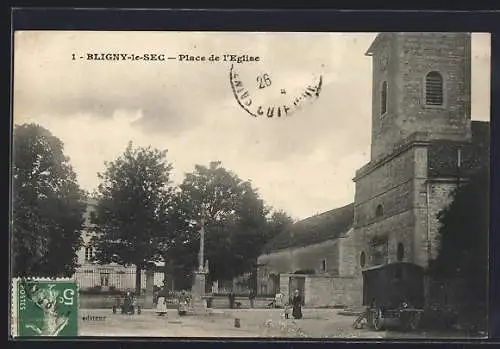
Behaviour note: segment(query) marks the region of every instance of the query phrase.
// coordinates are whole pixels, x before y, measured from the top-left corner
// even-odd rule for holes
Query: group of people
[[[163,316],[168,313],[167,312],[167,298],[161,293],[159,293],[157,298],[156,305],[156,312],[159,316]],[[182,290],[178,298],[179,303],[186,302],[186,304],[189,304],[191,299],[189,294],[184,290]]]
[[[268,305],[269,307],[280,308],[284,308],[284,317],[289,319],[289,315],[290,305],[292,308],[292,315],[294,319],[302,319],[302,310],[303,300],[299,290],[295,290],[293,295],[290,299],[288,303],[283,303],[284,295],[279,291],[275,296],[274,300]]]
[[[291,307],[293,319],[302,319],[302,311],[303,299],[299,290],[295,290],[292,297],[290,297],[289,302],[285,303],[284,300],[284,295],[278,291],[273,301],[267,306],[277,308],[282,308],[284,311],[284,317],[289,319],[289,312]],[[167,312],[167,301],[164,295],[159,294],[157,298],[156,307],[156,313],[161,316],[165,315]],[[236,301],[236,295],[231,291],[228,296],[229,300],[229,306],[231,309],[239,307]],[[190,296],[186,291],[182,291],[179,297],[179,303],[186,302],[188,305],[190,301]],[[250,307],[253,308],[256,296],[254,291],[250,291],[248,297],[250,301]]]

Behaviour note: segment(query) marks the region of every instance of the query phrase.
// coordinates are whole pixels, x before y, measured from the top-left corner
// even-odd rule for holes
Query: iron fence
[[[136,287],[136,272],[135,268],[129,268],[125,267],[119,268],[108,268],[104,266],[92,266],[78,268],[73,276],[81,291],[110,292],[116,291],[119,292],[134,291]],[[154,286],[160,287],[163,286],[164,274],[163,272],[155,271],[154,273],[153,282]],[[145,270],[141,270],[141,290],[146,290],[146,274]]]

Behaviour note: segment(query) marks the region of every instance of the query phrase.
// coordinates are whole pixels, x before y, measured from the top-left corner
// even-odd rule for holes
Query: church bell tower
[[[457,166],[460,162],[460,149],[471,142],[471,119],[470,112],[471,86],[471,38],[469,33],[382,33],[377,36],[365,54],[372,57],[372,133],[370,162],[357,171],[354,180],[356,184],[354,211],[354,231],[358,253],[358,270],[369,267],[399,261],[411,262],[425,267],[436,251],[436,238],[439,226],[436,214],[449,203],[451,193],[457,185]]]
[[[390,152],[394,146],[415,132],[426,134],[432,139],[443,139],[461,141],[469,139],[471,135],[470,124],[470,101],[471,95],[470,76],[471,70],[470,33],[380,33],[365,54],[372,57],[373,81],[372,92],[372,145],[371,154],[372,160]]]

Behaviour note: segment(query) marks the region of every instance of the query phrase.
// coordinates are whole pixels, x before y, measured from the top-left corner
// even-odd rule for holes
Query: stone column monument
[[[194,283],[192,288],[193,304],[194,311],[197,312],[206,310],[206,300],[202,297],[205,295],[206,285],[206,277],[208,273],[208,263],[204,267],[204,250],[205,228],[204,229],[205,221],[205,215],[204,210],[202,210],[200,222],[200,247],[198,257],[198,270],[195,271]]]

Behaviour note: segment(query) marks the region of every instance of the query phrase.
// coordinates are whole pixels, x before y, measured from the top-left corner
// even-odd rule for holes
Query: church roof
[[[292,247],[301,247],[319,243],[328,240],[332,240],[343,236],[352,227],[354,215],[354,204],[351,204],[316,215],[297,222],[288,229],[284,231],[271,240],[264,248],[263,253],[268,253]]]
[[[379,33],[377,35],[372,43],[365,53],[366,56],[372,56],[378,49],[380,44],[386,40],[391,37],[392,33]]]

